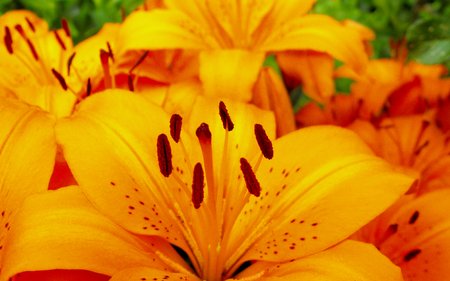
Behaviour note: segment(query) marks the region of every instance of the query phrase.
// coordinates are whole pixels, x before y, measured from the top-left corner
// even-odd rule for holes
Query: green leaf
[[[294,113],[296,113],[304,106],[309,102],[315,102],[307,96],[303,91],[301,86],[300,86],[298,87],[297,87],[291,91],[290,96],[291,102],[293,106]]]
[[[274,69],[280,77],[282,77],[281,71],[274,55],[273,54],[269,54],[271,55],[268,55],[263,63],[263,67],[270,67]]]
[[[345,94],[350,94],[350,87],[354,80],[349,78],[336,78],[335,81],[336,92],[338,93]]]
[[[409,59],[425,64],[433,64],[444,63],[450,60],[450,22],[443,18],[434,18],[425,20],[423,19],[417,21],[408,28],[406,36],[408,42],[409,54]]]

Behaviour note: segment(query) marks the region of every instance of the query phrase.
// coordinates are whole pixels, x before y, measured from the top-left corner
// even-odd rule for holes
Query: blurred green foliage
[[[122,6],[127,16],[137,7],[142,4],[143,0],[0,0],[0,15],[10,10],[25,9],[32,11],[48,22],[51,29],[61,28],[61,19],[64,18],[68,21],[73,39],[75,44],[97,33],[106,22],[122,22]]]
[[[315,12],[317,13],[330,15],[338,20],[349,19],[356,21],[370,28],[375,31],[377,38],[373,43],[374,49],[374,58],[383,58],[390,57],[389,40],[391,38],[396,41],[406,37],[408,40],[412,40],[408,46],[410,50],[410,59],[419,61],[426,64],[445,63],[449,66],[450,56],[440,55],[430,55],[433,54],[450,53],[450,44],[448,32],[446,36],[441,36],[441,34],[433,35],[433,40],[428,36],[431,25],[436,25],[430,30],[437,30],[440,26],[446,28],[450,23],[450,0],[341,0],[318,0],[315,6]]]

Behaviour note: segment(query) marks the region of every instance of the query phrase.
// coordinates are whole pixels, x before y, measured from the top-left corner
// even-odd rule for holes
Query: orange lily
[[[420,194],[431,190],[445,187],[450,184],[449,156],[450,148],[446,135],[438,128],[436,124],[426,121],[424,116],[420,115],[415,115],[411,116],[404,116],[384,119],[377,128],[367,121],[358,120],[348,127],[359,134],[373,150],[376,154],[396,166],[399,171],[419,179],[418,193]]]
[[[223,0],[218,2],[193,0],[183,2],[170,0],[163,1],[167,9],[156,9],[149,11],[138,11],[131,14],[125,21],[120,33],[121,40],[118,48],[120,53],[135,49],[165,50],[181,48],[201,51],[199,73],[206,96],[226,97],[247,102],[252,99],[252,88],[257,78],[267,52],[277,52],[289,50],[312,50],[326,53],[350,65],[361,72],[365,66],[367,59],[359,31],[353,28],[347,28],[328,16],[307,14],[316,0],[300,1],[247,1]]]
[[[430,192],[419,197],[413,195],[405,196],[385,213],[380,216],[359,232],[355,239],[375,244],[381,252],[402,269],[404,280],[409,281],[424,281],[429,280],[444,281],[450,278],[448,267],[450,256],[447,250],[449,246],[450,231],[448,214],[450,210],[448,200],[450,193],[450,189],[447,188]]]
[[[209,100],[198,98],[188,122],[181,129],[175,116],[169,129],[169,116],[160,108],[138,95],[117,90],[93,95],[81,103],[76,114],[57,123],[57,138],[63,148],[69,164],[83,192],[100,212],[141,239],[157,239],[171,243],[186,253],[192,268],[178,254],[165,247],[166,243],[154,243],[146,254],[155,253],[160,260],[156,263],[143,259],[133,260],[131,253],[141,242],[128,238],[135,242],[120,245],[127,255],[116,260],[117,247],[110,241],[121,241],[125,234],[122,229],[119,239],[115,233],[95,224],[100,215],[91,215],[94,211],[84,203],[67,188],[49,194],[56,197],[66,193],[66,200],[32,198],[11,241],[10,261],[2,270],[5,279],[19,272],[69,268],[72,261],[77,264],[73,269],[82,269],[108,275],[117,274],[116,279],[138,277],[142,280],[167,276],[192,280],[222,280],[234,277],[242,279],[281,276],[310,279],[312,274],[335,279],[345,271],[348,276],[363,279],[401,280],[400,272],[372,247],[353,242],[339,243],[390,205],[411,185],[412,179],[393,172],[389,165],[377,157],[350,131],[335,127],[317,127],[297,131],[273,142],[273,160],[263,159],[261,153],[271,159],[269,138],[273,139],[275,132],[273,114],[248,105],[227,102],[228,110],[221,105],[221,117]],[[56,229],[59,236],[70,232],[69,239],[108,249],[112,255],[96,255],[93,260],[74,248],[74,243],[61,243],[48,255],[42,256],[44,246],[48,248],[49,237]],[[263,125],[268,135],[257,128],[258,143],[253,136],[255,122]],[[84,219],[92,222],[82,231],[75,231]],[[252,260],[251,265],[237,275],[235,271]],[[36,223],[27,219],[38,208]],[[202,122],[210,124],[200,126],[199,139],[193,134]],[[126,262],[128,269],[117,271]],[[66,228],[60,228],[63,221],[69,223]],[[83,206],[81,214],[76,204]],[[296,153],[302,147],[310,148]],[[61,202],[54,206],[48,202]],[[35,233],[43,234],[36,239]],[[174,141],[168,139],[172,134]]]
[[[336,71],[336,76],[341,77],[348,77],[357,81],[351,85],[351,94],[362,101],[361,105],[360,114],[361,118],[368,120],[379,116],[384,109],[390,116],[394,116],[423,113],[427,108],[436,106],[439,100],[444,99],[450,94],[450,78],[440,78],[448,72],[443,65],[425,65],[418,63],[412,62],[406,65],[400,60],[384,59],[370,61],[365,74],[361,75],[356,73],[347,66],[343,66]]]
[[[4,263],[4,253],[7,248],[5,240],[14,224],[15,217],[24,200],[28,195],[41,192],[47,189],[54,164],[56,151],[56,145],[54,133],[55,118],[52,117],[36,108],[29,107],[19,101],[0,97],[0,117],[2,124],[2,129],[0,133],[0,183],[1,197],[0,201],[1,209],[0,248],[0,265]]]

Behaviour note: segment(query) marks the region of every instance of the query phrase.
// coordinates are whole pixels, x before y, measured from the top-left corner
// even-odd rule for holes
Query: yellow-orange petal
[[[2,125],[0,132],[0,178],[2,179],[0,183],[1,192],[0,197],[1,206],[0,251],[0,262],[6,247],[4,243],[5,236],[7,236],[13,220],[24,199],[29,195],[47,190],[51,174],[55,163],[56,145],[54,134],[54,129],[55,119],[44,112],[34,107],[30,107],[21,102],[14,99],[0,98],[0,118]]]
[[[388,163],[373,155],[370,149],[351,131],[337,127],[327,126],[317,126],[299,130],[276,140],[274,144],[274,159],[262,162],[257,174],[258,179],[262,183],[261,198],[251,198],[238,219],[231,239],[235,244],[229,248],[232,256],[234,251],[247,245],[249,248],[240,261],[253,260],[280,261],[303,257],[320,251],[338,243],[383,211],[411,186],[413,180],[401,174],[395,173]],[[309,148],[299,153],[292,153],[299,147]],[[257,239],[252,246],[250,240]]]
[[[323,15],[305,15],[307,16],[292,19],[276,30],[257,47],[256,50],[273,51],[298,50],[312,50],[327,53],[333,57],[348,64],[358,72],[362,72],[368,64],[368,58],[363,44],[359,32],[351,28],[346,27],[330,17]]]
[[[1,280],[5,280],[21,272],[34,271],[42,271],[58,269],[71,270],[85,270],[110,276],[126,268],[131,267],[150,265],[154,268],[163,269],[169,266],[164,264],[155,252],[165,248],[170,249],[177,255],[170,245],[157,238],[141,237],[133,235],[111,221],[97,211],[77,186],[71,186],[37,195],[33,195],[26,199],[20,211],[14,220],[5,244],[6,248],[1,276]]]
[[[167,192],[167,188],[172,188],[173,196],[184,196],[178,193],[178,185],[174,180],[168,183],[158,169],[157,139],[161,133],[170,136],[169,117],[163,109],[137,94],[122,90],[109,90],[93,95],[80,104],[79,110],[70,118],[59,120],[56,129],[57,139],[62,147],[67,161],[75,178],[86,195],[101,212],[127,230],[139,234],[160,236],[188,252],[189,248],[169,207],[177,202]],[[182,171],[188,171],[181,148],[172,144],[173,161]],[[188,174],[181,171],[177,175],[185,182],[191,181]],[[183,142],[189,150],[189,139],[185,137]],[[189,199],[182,197],[178,200],[189,203]]]
[[[303,92],[309,97],[317,102],[322,103],[334,94],[335,90],[333,77],[334,69],[334,60],[330,55],[310,50],[304,51],[288,51],[277,54],[277,60],[284,75],[289,82],[291,89],[302,84]]]
[[[295,123],[293,110],[289,95],[281,78],[271,67],[263,67],[253,90],[253,96],[251,103],[263,109],[273,111],[275,115],[277,131],[277,137],[280,137],[295,130]]]
[[[450,246],[450,222],[448,216],[450,210],[448,200],[450,193],[448,188],[426,194],[409,202],[399,209],[390,219],[388,223],[398,225],[396,233],[380,245],[380,251],[388,257],[397,265],[402,269],[405,280],[448,280],[450,276],[448,269],[448,265],[450,261],[450,254],[447,250]]]
[[[323,281],[334,280],[338,281],[355,280],[367,281],[378,280],[386,280],[399,281],[403,280],[400,268],[394,265],[373,246],[365,243],[348,240],[333,247],[313,255],[285,263],[272,263],[256,262],[237,276],[241,280],[247,280],[244,278],[255,277],[259,272],[262,276],[256,280],[262,281],[283,280],[302,280]]]
[[[264,60],[264,52],[251,52],[246,50],[236,49],[228,50],[212,50],[200,52],[200,79],[204,88],[204,96],[223,97],[244,102],[249,102],[252,97],[252,92],[253,86],[256,81]]]
[[[121,39],[117,44],[119,56],[128,50],[137,49],[149,49],[153,50],[172,49],[180,48],[185,49],[196,49],[201,50],[210,47],[219,47],[218,43],[205,31],[204,27],[194,22],[182,12],[175,10],[162,10],[157,9],[149,11],[137,11],[131,14],[123,23],[118,35]]]

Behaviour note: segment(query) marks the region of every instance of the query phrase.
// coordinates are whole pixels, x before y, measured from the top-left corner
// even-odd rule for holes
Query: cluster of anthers
[[[203,219],[200,223],[208,227],[210,231],[209,241],[197,241],[189,231],[184,232],[186,240],[188,241],[196,260],[193,264],[199,276],[207,280],[220,280],[222,274],[227,275],[235,271],[234,267],[240,255],[233,255],[226,258],[227,243],[230,237],[230,232],[239,213],[248,201],[251,194],[257,197],[261,196],[261,186],[255,175],[263,156],[268,159],[273,159],[273,147],[262,125],[255,124],[254,131],[258,145],[262,153],[252,167],[247,159],[243,157],[240,158],[240,167],[245,183],[247,192],[238,192],[240,196],[238,202],[233,202],[233,215],[227,218],[225,199],[228,193],[226,189],[230,184],[227,180],[227,176],[223,176],[224,173],[229,173],[228,169],[229,163],[225,163],[227,157],[228,141],[228,133],[233,130],[234,126],[224,102],[220,101],[219,106],[219,112],[225,132],[223,157],[220,178],[224,180],[220,182],[214,180],[213,154],[211,142],[212,134],[207,123],[202,123],[195,132],[202,150],[203,164],[199,162],[192,166],[189,156],[181,138],[182,117],[177,114],[172,115],[170,122],[170,135],[175,142],[180,144],[189,170],[192,172],[192,190],[190,190],[177,173],[173,173],[172,152],[168,137],[164,134],[159,135],[157,141],[157,152],[160,171],[165,178],[173,177],[180,187],[191,199],[193,206],[197,211],[204,207],[204,212],[193,215]],[[207,187],[207,198],[204,203],[205,187]],[[249,245],[239,250],[241,255]],[[211,249],[217,249],[216,254],[211,254]],[[206,253],[201,248],[207,248]],[[239,189],[236,185],[233,189]]]

